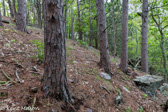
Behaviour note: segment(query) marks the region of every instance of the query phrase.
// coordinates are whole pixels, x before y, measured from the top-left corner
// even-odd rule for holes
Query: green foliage
[[[78,40],[79,43],[84,46],[87,47],[89,45],[87,43],[81,40]]]
[[[125,112],[132,112],[130,107],[127,107],[125,110]]]
[[[74,50],[75,49],[71,46],[66,47],[70,50]]]
[[[144,93],[144,94],[141,95],[145,98],[149,97],[148,96],[148,95]]]
[[[31,41],[34,45],[36,47],[35,52],[36,50],[36,54],[35,57],[32,58],[36,58],[40,63],[44,61],[44,42],[41,41],[37,39],[35,40],[31,40]]]
[[[142,108],[140,105],[140,110],[138,107],[137,112],[144,112],[143,106]]]

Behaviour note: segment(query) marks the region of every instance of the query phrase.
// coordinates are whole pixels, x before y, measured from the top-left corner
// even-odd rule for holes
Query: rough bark
[[[14,14],[15,19],[16,19],[17,13],[16,9],[15,0],[12,0],[12,2]]]
[[[2,21],[1,10],[0,11],[0,26],[2,27],[3,26]]]
[[[164,77],[166,83],[167,81],[167,63],[166,65],[167,62],[165,50],[164,45],[164,35],[162,31],[161,30],[159,31],[161,35],[161,39],[160,46],[162,54],[163,62],[164,74],[165,72]]]
[[[26,0],[18,0],[18,13],[16,17],[16,28],[21,31],[29,33],[28,32],[26,28],[26,21],[27,11]]]
[[[125,73],[127,72],[128,68],[128,0],[123,0],[122,7],[122,38],[121,42],[122,40],[121,45],[121,56],[120,69]]]
[[[3,16],[6,16],[6,12],[5,1],[3,0]]]
[[[89,15],[90,27],[90,33],[89,37],[90,35],[89,40],[89,45],[92,46],[92,39],[93,41],[92,36],[92,27],[91,14],[91,0],[89,0]]]
[[[43,0],[44,10],[44,40],[45,46],[44,51],[45,55],[44,66],[43,87],[44,95],[46,96],[50,96],[54,97],[58,100],[71,101],[70,93],[69,92],[67,83],[66,70],[66,54],[65,43],[64,30],[64,26],[63,5],[63,1],[61,0]]]
[[[41,5],[40,1],[42,0],[36,0],[36,6],[37,14],[38,22],[38,26],[41,30],[42,27],[42,23],[41,14]]]
[[[99,34],[100,46],[100,64],[99,62],[100,66],[102,66],[104,68],[105,72],[106,72],[112,75],[111,72],[111,66],[109,53],[108,42],[107,34],[107,30],[105,30],[106,28],[106,17],[105,13],[104,0],[96,0],[97,15],[98,19],[98,30]]]
[[[73,1],[71,4],[71,39],[74,40],[74,34],[73,29],[74,31],[73,26],[74,21],[73,12]]]
[[[78,26],[79,24],[78,31],[79,39],[82,40],[83,40],[82,34],[81,23],[80,11],[80,7],[79,0],[77,0],[77,4],[78,16]]]
[[[13,19],[14,18],[14,14],[13,9],[11,2],[11,0],[8,0],[9,7],[10,11],[10,15]]]
[[[148,0],[143,0],[142,16],[142,42],[141,57],[141,61],[142,71],[148,73]]]

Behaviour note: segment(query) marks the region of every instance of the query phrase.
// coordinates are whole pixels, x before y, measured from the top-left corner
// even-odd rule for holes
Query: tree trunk
[[[89,16],[90,24],[90,33],[89,37],[90,35],[89,40],[89,45],[92,46],[92,39],[93,41],[92,36],[92,27],[91,14],[91,0],[89,0],[89,14],[90,18]]]
[[[9,7],[10,11],[10,15],[13,19],[14,18],[14,14],[12,5],[11,4],[11,0],[8,0]]]
[[[1,12],[1,8],[0,10],[0,25],[1,27],[5,25],[2,24],[2,19]]]
[[[73,27],[74,20],[73,15],[73,1],[71,4],[71,39],[74,40],[74,36]]]
[[[3,16],[6,16],[6,12],[5,1],[3,0]]]
[[[38,26],[41,30],[42,27],[42,23],[41,14],[41,5],[40,1],[42,0],[36,0],[36,5],[37,13],[38,17],[37,15],[38,19]]]
[[[167,82],[167,68],[166,59],[166,55],[164,47],[164,35],[162,31],[160,31],[161,39],[160,46],[162,54],[163,61],[164,75],[165,82]]]
[[[80,11],[80,7],[79,0],[77,0],[77,4],[78,16],[78,22],[79,26],[78,29],[79,39],[82,40],[83,40],[82,34],[81,23]]]
[[[16,20],[17,13],[16,9],[15,0],[12,0],[13,7],[14,15],[14,16]]]
[[[28,33],[27,29],[26,28],[26,21],[27,11],[26,0],[18,0],[18,13],[16,17],[17,18],[16,21],[16,28],[21,31]]]
[[[45,45],[44,52],[45,54],[44,67],[43,86],[44,96],[49,96],[47,95],[54,97],[58,100],[71,101],[70,93],[69,92],[67,83],[66,70],[66,58],[65,39],[63,32],[64,33],[63,9],[63,1],[61,0],[43,0],[44,8],[44,41]]]
[[[106,25],[106,17],[105,13],[104,0],[96,0],[97,15],[98,19],[98,30],[99,34],[100,46],[100,64],[99,62],[100,66],[102,66],[104,68],[105,72],[106,72],[112,75],[111,70],[111,66],[109,53],[108,42],[107,34]]]
[[[125,73],[127,72],[128,68],[128,0],[123,0],[122,7],[122,38],[121,42],[122,40],[121,51],[121,56],[120,69]]]
[[[148,73],[148,0],[143,0],[143,4],[142,15],[142,42],[141,57],[141,61],[142,71]]]

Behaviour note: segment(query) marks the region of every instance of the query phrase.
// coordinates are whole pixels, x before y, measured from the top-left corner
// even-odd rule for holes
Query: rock
[[[90,64],[90,62],[88,61],[86,61],[86,64]]]
[[[121,103],[122,99],[122,94],[120,92],[119,96],[115,99],[115,104],[118,105]]]
[[[87,112],[93,112],[92,109],[88,108],[87,107]]]
[[[167,83],[163,83],[164,89],[164,90],[168,91],[168,84]]]
[[[102,72],[99,73],[101,77],[107,80],[111,80],[111,76],[109,74]]]
[[[165,91],[168,91],[168,84],[167,83],[163,83],[163,85],[159,88],[160,92],[164,95],[166,95]]]
[[[37,93],[37,92],[39,88],[37,87],[32,87],[30,90],[30,92]]]
[[[165,89],[164,86],[161,86],[159,89],[159,90],[163,95],[167,95],[165,93]]]
[[[79,63],[77,61],[73,61],[73,63]]]
[[[124,90],[129,93],[131,92],[125,87],[123,87],[123,91]]]
[[[156,95],[156,91],[160,86],[161,85],[162,85],[164,79],[162,78],[164,77],[153,75],[146,75],[144,76],[140,76],[135,79],[134,80],[135,83],[139,88],[140,89],[149,96],[153,97],[153,99]]]
[[[70,79],[67,80],[72,83],[74,82],[74,80]]]

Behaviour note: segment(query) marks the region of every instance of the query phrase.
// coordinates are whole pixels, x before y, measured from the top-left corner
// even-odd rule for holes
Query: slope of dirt
[[[30,34],[23,33],[14,29],[14,25],[5,24],[6,27],[0,28],[0,81],[4,81],[8,82],[0,85],[0,110],[6,112],[12,112],[27,111],[31,109],[35,111],[46,112],[60,112],[64,111],[71,112],[69,111],[92,112],[125,112],[127,109],[127,112],[141,112],[139,111],[142,107],[145,112],[163,112],[161,105],[168,99],[164,96],[158,91],[157,97],[153,99],[147,96],[136,87],[133,80],[136,76],[145,75],[144,73],[137,71],[133,71],[130,69],[131,75],[126,75],[119,70],[117,65],[119,59],[115,59],[111,56],[112,71],[114,75],[110,81],[106,81],[99,76],[99,72],[104,71],[98,66],[99,58],[99,51],[92,48],[84,47],[75,41],[69,40],[66,41],[67,57],[67,74],[69,87],[72,97],[76,102],[75,106],[71,105],[67,111],[63,102],[59,102],[52,98],[44,98],[41,89],[42,85],[41,81],[43,73],[43,63],[40,64],[34,56],[36,56],[36,48],[31,41],[37,39],[43,41],[43,33],[41,30],[34,28],[29,28]],[[116,106],[114,102],[117,97],[120,91],[123,98],[122,103]],[[18,83],[17,73],[20,78],[22,83]],[[11,80],[7,79],[4,74],[7,74]],[[123,87],[127,88],[127,92]],[[36,93],[36,87],[38,88]],[[3,108],[7,108],[6,110]]]

